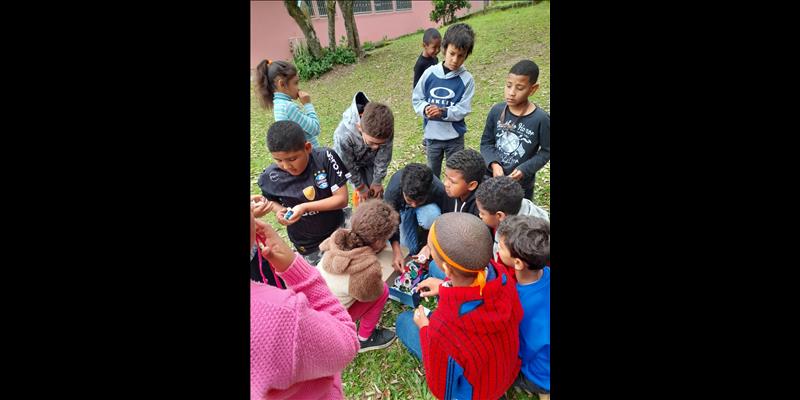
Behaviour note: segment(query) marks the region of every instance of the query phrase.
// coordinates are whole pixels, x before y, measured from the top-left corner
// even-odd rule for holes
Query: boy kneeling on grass
[[[517,291],[524,311],[524,316],[519,326],[521,369],[514,386],[539,394],[539,399],[549,399],[550,383],[550,270],[548,266],[550,255],[550,231],[549,222],[533,216],[514,215],[507,218],[499,224],[500,248],[499,254],[503,263],[515,270]]]

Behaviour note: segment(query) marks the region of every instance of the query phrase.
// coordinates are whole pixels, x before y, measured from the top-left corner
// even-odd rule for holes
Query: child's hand
[[[430,257],[430,248],[426,245],[421,249],[417,255],[412,257],[416,261],[420,263],[425,263]]]
[[[421,305],[414,311],[414,315],[413,320],[417,327],[421,329],[422,328],[428,325],[429,325],[429,320],[425,314],[425,312],[422,305]]]
[[[402,273],[404,264],[403,261],[404,258],[400,252],[394,252],[393,257],[392,265],[395,271],[399,272],[397,273]]]
[[[436,106],[432,105],[428,105],[430,106],[426,107],[425,112],[428,118],[435,118],[440,116],[441,114],[441,109]]]
[[[304,203],[301,203],[291,208],[293,212],[289,219],[287,220],[288,224],[289,225],[290,225],[297,222],[301,217],[301,216],[307,212],[306,207]],[[285,219],[285,214],[284,217]]]
[[[379,199],[383,197],[384,188],[383,188],[382,184],[376,183],[378,184],[373,184],[371,185],[369,190],[369,194],[371,198],[377,198]]]
[[[417,285],[416,290],[420,293],[420,297],[430,297],[438,295],[439,291],[439,287],[443,281],[443,280],[436,278],[431,277],[422,281]]]
[[[255,217],[259,218],[265,215],[273,209],[274,203],[271,201],[267,201],[263,196],[259,195],[251,195],[251,208]]]
[[[306,104],[311,102],[310,94],[304,91],[299,91],[298,94],[300,102],[305,105]]]
[[[301,206],[299,205],[292,208],[292,214],[289,220],[284,217],[289,210],[289,208],[284,208],[280,210],[276,213],[276,217],[278,221],[281,225],[288,226],[298,221],[302,214],[298,212],[298,208]]]
[[[516,169],[508,176],[511,178],[517,181],[519,181],[524,178],[524,175],[520,170]]]
[[[362,185],[356,188],[356,191],[358,198],[359,203],[366,201],[369,197],[369,188],[367,185],[362,183]]]
[[[494,161],[491,165],[493,176],[493,177],[504,176],[504,172],[502,166],[495,162]]]
[[[256,220],[256,231],[258,235],[265,238],[266,245],[259,244],[263,256],[267,259],[277,272],[284,272],[294,260],[295,254],[270,225],[262,221]]]

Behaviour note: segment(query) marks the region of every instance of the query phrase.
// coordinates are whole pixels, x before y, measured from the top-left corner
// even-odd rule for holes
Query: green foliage
[[[314,58],[306,48],[300,48],[295,52],[294,59],[294,64],[297,68],[301,80],[307,81],[318,77],[332,69],[334,65],[346,65],[355,63],[357,58],[355,52],[348,47],[340,46],[333,50],[323,49],[323,57],[319,59]]]
[[[455,13],[459,10],[464,8],[468,9],[472,8],[470,4],[467,0],[432,0],[434,9],[431,11],[429,16],[430,20],[437,23],[442,20],[444,25],[452,23],[455,19]]]

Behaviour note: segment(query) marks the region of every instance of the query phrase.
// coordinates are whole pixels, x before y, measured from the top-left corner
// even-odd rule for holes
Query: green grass
[[[387,177],[410,162],[427,163],[421,145],[421,119],[413,113],[410,99],[414,63],[421,50],[421,32],[392,40],[391,45],[373,50],[356,65],[340,66],[318,79],[301,83],[301,89],[310,93],[322,126],[319,142],[324,146],[332,146],[332,136],[344,110],[349,106],[356,91],[364,91],[371,100],[387,103],[395,113],[395,133],[393,157]],[[550,113],[550,22],[549,1],[534,6],[515,8],[474,16],[466,21],[476,32],[476,46],[464,65],[476,80],[476,90],[472,105],[473,111],[467,118],[466,147],[478,149],[486,117],[492,105],[502,101],[505,78],[510,67],[519,60],[527,58],[535,61],[540,67],[540,88],[530,99]],[[359,354],[343,373],[344,391],[347,398],[403,398],[423,399],[432,398],[422,377],[418,373],[421,369],[418,363],[397,340],[393,345],[386,349]],[[271,112],[262,110],[253,95],[251,101],[251,193],[260,193],[257,183],[258,176],[272,161],[265,145],[265,134],[273,119]],[[537,175],[534,202],[549,211],[550,207],[549,162]],[[389,300],[380,321],[382,326],[393,327],[397,316],[405,307]],[[285,228],[277,223],[272,213],[264,218],[285,238]],[[511,399],[536,398],[510,390],[508,394]],[[446,27],[439,31],[444,34]]]

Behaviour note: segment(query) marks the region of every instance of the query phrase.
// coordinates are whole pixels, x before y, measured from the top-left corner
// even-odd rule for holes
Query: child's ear
[[[539,83],[537,82],[532,85],[532,89],[529,95],[529,96],[534,94],[538,89],[539,87]]]
[[[451,274],[450,269],[446,262],[443,261],[440,267],[441,267],[441,269],[445,274],[447,277],[451,277]]]
[[[304,150],[308,153],[310,154],[313,147],[313,146],[310,142],[306,141],[304,145]]]
[[[514,269],[519,271],[523,271],[527,266],[525,262],[518,258],[514,258]]]
[[[479,185],[480,184],[476,181],[470,181],[467,187],[469,191],[473,191],[476,190]]]
[[[497,211],[496,214],[496,218],[497,216],[498,220],[502,222],[507,216],[507,215],[505,212],[501,211]]]

